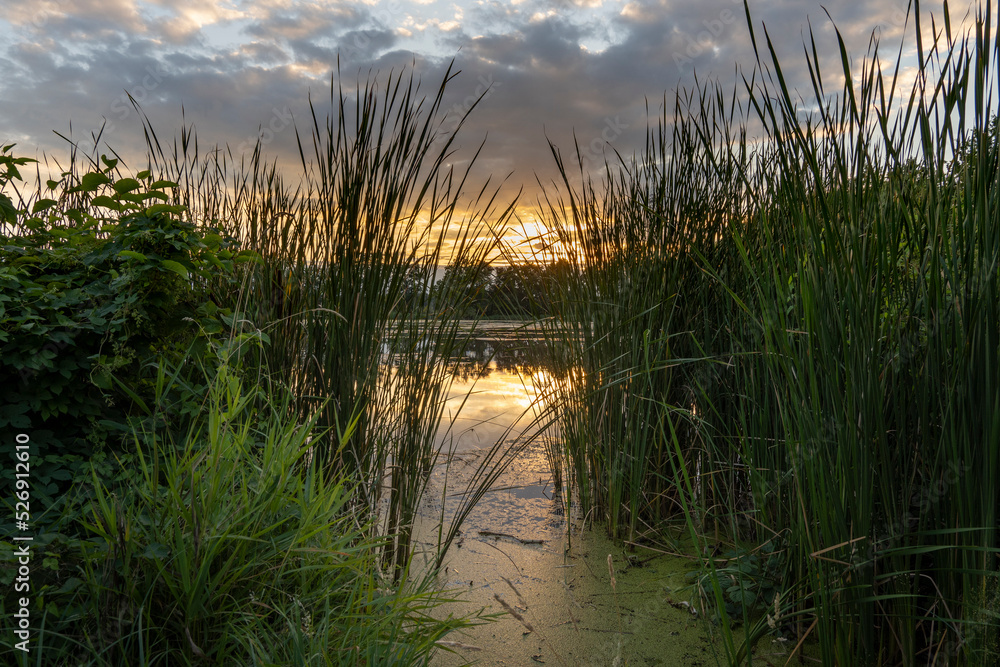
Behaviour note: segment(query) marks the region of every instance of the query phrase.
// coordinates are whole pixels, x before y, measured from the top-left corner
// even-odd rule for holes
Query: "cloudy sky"
[[[445,108],[459,114],[477,94],[490,90],[461,133],[465,150],[488,137],[479,172],[510,177],[511,190],[525,184],[524,204],[536,200],[535,175],[548,182],[554,175],[545,137],[569,150],[574,130],[590,164],[598,167],[608,146],[628,155],[642,148],[649,114],[657,115],[665,93],[670,100],[675,89],[713,78],[730,87],[740,67],[749,72],[754,63],[741,0],[457,0],[365,0],[361,2],[274,0],[0,0],[0,143],[17,142],[20,154],[66,156],[67,146],[54,130],[84,143],[105,122],[104,141],[127,157],[143,146],[138,115],[127,102],[126,91],[138,100],[161,136],[173,136],[181,124],[181,108],[203,144],[249,145],[262,133],[268,152],[295,166],[293,119],[301,126],[307,118],[307,95],[326,101],[338,56],[347,87],[370,72],[411,67],[431,91],[452,59],[461,73],[450,86]],[[833,28],[822,7],[828,10],[860,65],[874,30],[892,58],[904,34],[907,0],[750,0],[755,26],[763,24],[774,38],[791,84],[805,93],[809,88],[801,44],[811,21],[821,53],[829,54],[828,73],[840,68]],[[950,3],[953,23],[961,25],[971,8],[964,0]],[[908,28],[906,57],[912,57],[912,29]],[[926,2],[940,18],[941,6]]]

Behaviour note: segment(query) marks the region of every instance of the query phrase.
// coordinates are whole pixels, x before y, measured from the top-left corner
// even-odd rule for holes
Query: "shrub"
[[[68,171],[61,181],[49,181],[46,189],[58,199],[36,196],[31,207],[4,194],[0,200],[4,226],[0,246],[0,428],[32,432],[32,443],[40,443],[35,492],[51,502],[78,468],[75,455],[89,456],[107,442],[115,452],[122,437],[130,432],[129,418],[157,416],[159,426],[183,429],[183,416],[193,414],[206,386],[185,382],[183,375],[153,406],[158,360],[165,356],[176,361],[190,352],[197,360],[209,349],[205,341],[232,321],[232,312],[212,301],[208,285],[234,279],[234,262],[249,257],[236,251],[235,242],[210,228],[199,229],[179,217],[184,207],[162,204],[174,183],[154,180],[148,171],[133,178],[114,178],[118,161],[105,159],[102,168],[77,177]],[[10,145],[0,151],[0,188],[22,181],[18,168],[31,160],[13,156]]]

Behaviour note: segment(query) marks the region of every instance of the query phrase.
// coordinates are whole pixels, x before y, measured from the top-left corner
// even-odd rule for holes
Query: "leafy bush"
[[[103,167],[79,177],[68,171],[61,181],[49,181],[46,189],[58,199],[37,196],[30,208],[4,195],[0,200],[4,226],[0,247],[0,428],[29,432],[42,449],[35,452],[37,491],[50,505],[74,474],[74,455],[90,455],[103,443],[115,444],[130,432],[129,418],[156,414],[161,428],[195,411],[206,387],[178,381],[169,392],[160,392],[161,405],[153,405],[159,359],[164,355],[175,360],[190,353],[197,360],[208,350],[207,339],[232,321],[232,312],[213,302],[208,286],[233,279],[234,262],[249,257],[238,253],[232,239],[182,220],[183,207],[164,204],[174,183],[154,180],[148,171],[131,178],[115,178],[117,161],[104,158]],[[31,160],[13,156],[10,145],[0,150],[0,188],[22,180],[18,168]],[[183,429],[183,419],[172,425]]]
[[[696,579],[704,597],[710,597],[715,586],[721,590],[726,612],[730,619],[743,619],[758,618],[774,609],[776,597],[780,600],[785,580],[787,562],[783,551],[771,540],[760,546],[759,552],[742,548],[731,549],[724,553],[725,564],[708,571],[701,569],[692,572],[689,576]],[[717,613],[712,619],[716,622],[722,619]]]

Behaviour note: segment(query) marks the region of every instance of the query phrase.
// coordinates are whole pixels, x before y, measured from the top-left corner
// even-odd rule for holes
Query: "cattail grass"
[[[797,105],[767,35],[750,27],[758,63],[732,92],[709,86],[676,94],[672,116],[665,110],[642,155],[610,166],[602,183],[574,177],[558,149],[551,150],[564,179],[546,198],[546,219],[567,254],[568,280],[548,286],[557,308],[548,337],[569,381],[550,389],[568,466],[586,512],[596,511],[612,534],[634,541],[642,528],[682,517],[704,557],[705,581],[722,623],[728,660],[748,664],[774,600],[753,593],[763,582],[781,592],[782,619],[818,643],[824,664],[914,664],[938,654],[941,664],[988,664],[998,659],[1000,462],[1000,229],[997,109],[1000,52],[991,5],[985,4],[968,35],[956,35],[947,19],[931,43],[922,38],[919,11],[911,13],[919,64],[912,90],[902,88],[902,61],[885,70],[875,38],[861,70],[854,69],[842,38],[835,75],[844,81],[836,92],[810,33],[804,55],[814,98]],[[775,548],[772,569],[719,572],[705,534],[738,553],[753,554],[768,542]],[[725,606],[734,602],[744,630],[733,630]]]
[[[443,419],[455,363],[453,357],[473,331],[459,324],[468,297],[462,275],[436,280],[437,268],[455,262],[485,268],[493,233],[502,230],[514,204],[498,206],[497,185],[468,183],[470,164],[463,173],[447,165],[459,125],[445,133],[442,104],[445,87],[454,75],[449,69],[438,86],[425,95],[411,71],[372,76],[348,94],[333,77],[327,113],[311,98],[307,126],[294,126],[302,175],[289,181],[257,144],[249,155],[234,155],[227,149],[200,154],[196,135],[185,127],[169,153],[146,123],[151,169],[181,183],[184,202],[198,219],[219,221],[262,259],[246,269],[242,311],[270,337],[258,361],[297,397],[291,411],[300,420],[315,418],[325,435],[313,442],[315,457],[329,473],[348,473],[360,482],[356,499],[362,511],[379,512],[382,532],[393,537],[385,552],[386,562],[400,577],[406,571],[416,510],[439,452],[437,443],[449,426]]]

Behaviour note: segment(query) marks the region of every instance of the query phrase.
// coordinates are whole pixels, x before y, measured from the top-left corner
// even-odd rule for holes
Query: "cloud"
[[[23,34],[37,36],[54,33],[63,36],[92,36],[100,37],[117,30],[129,34],[138,34],[146,31],[146,26],[133,0],[37,0],[29,3],[4,2],[4,20]]]
[[[258,15],[246,29],[247,33],[256,38],[267,40],[280,40],[292,42],[301,42],[311,40],[318,40],[346,29],[359,27],[363,22],[367,14],[366,8],[346,3],[330,6],[324,6],[308,4],[297,5],[292,8],[266,7],[254,12]]]
[[[96,0],[42,0],[36,3],[11,3],[0,25],[11,37],[0,49],[0,139],[13,136],[45,151],[64,148],[52,130],[66,132],[71,121],[75,138],[84,137],[104,124],[108,142],[124,151],[141,149],[142,135],[125,91],[141,99],[143,109],[167,137],[179,124],[182,105],[187,121],[196,123],[201,141],[239,146],[268,129],[273,134],[266,148],[291,165],[297,161],[294,132],[277,120],[291,114],[300,122],[308,116],[307,95],[324,100],[339,57],[347,91],[370,71],[414,67],[426,93],[433,93],[452,58],[461,74],[449,85],[443,108],[456,118],[482,97],[461,132],[454,161],[466,160],[485,137],[489,137],[476,176],[501,178],[513,170],[510,192],[525,184],[529,202],[536,195],[535,176],[547,183],[555,177],[548,139],[568,155],[578,141],[589,169],[599,172],[617,150],[627,156],[643,148],[648,121],[656,122],[665,93],[671,106],[675,89],[717,79],[724,90],[740,90],[739,67],[748,72],[755,64],[741,0],[619,0],[543,0],[404,3],[400,0],[307,2],[268,0],[263,2]],[[769,31],[791,87],[809,100],[811,88],[801,49],[811,22],[829,86],[840,89],[837,38],[818,0],[784,0],[773,3],[750,2],[759,43]],[[903,34],[904,0],[870,3],[830,0],[826,4],[859,68],[874,29],[890,59]],[[956,5],[951,13],[956,24],[966,11]]]

